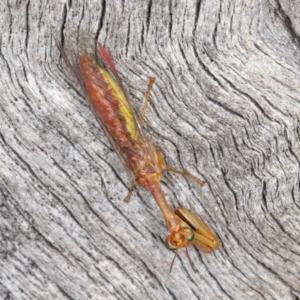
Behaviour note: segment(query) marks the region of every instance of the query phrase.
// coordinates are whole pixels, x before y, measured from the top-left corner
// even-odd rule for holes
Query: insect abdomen
[[[122,91],[113,80],[107,71],[103,69],[98,65],[95,62],[89,55],[82,55],[79,60],[80,75],[86,92],[95,112],[100,119],[104,127],[121,149],[127,150],[133,146],[133,140],[136,134],[136,130],[133,118],[133,116],[126,99]]]

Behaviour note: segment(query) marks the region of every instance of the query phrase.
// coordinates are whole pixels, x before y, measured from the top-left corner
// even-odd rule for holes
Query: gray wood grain
[[[133,1],[8,1],[0,1],[0,28],[1,32],[0,77],[0,299],[295,299],[300,299],[300,216],[299,166],[300,162],[300,66],[299,1]],[[216,232],[222,248],[209,256],[192,247],[190,254],[198,273],[194,273],[183,250],[175,263],[172,273],[168,273],[173,254],[164,247],[166,231],[162,217],[154,201],[146,191],[137,189],[128,205],[122,202],[131,181],[70,76],[63,74],[59,53],[54,43],[53,35],[61,39],[68,34],[66,27],[90,32],[112,55],[132,98],[134,107],[139,111],[149,76],[156,76],[156,81],[146,119],[145,131],[154,144],[161,148],[167,163],[171,166],[189,171],[207,181],[202,189],[194,182],[173,174],[164,174],[162,185],[171,206],[183,205],[199,215]]]

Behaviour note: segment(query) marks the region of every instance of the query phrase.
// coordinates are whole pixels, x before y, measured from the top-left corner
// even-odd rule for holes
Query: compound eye
[[[194,232],[191,228],[187,227],[183,228],[185,229],[185,233],[187,241],[190,242],[194,239]]]
[[[176,246],[171,244],[168,240],[168,237],[165,242],[167,249],[171,251],[174,251],[178,248]]]

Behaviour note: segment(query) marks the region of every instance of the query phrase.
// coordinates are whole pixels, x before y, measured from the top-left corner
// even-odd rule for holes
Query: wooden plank
[[[239,1],[51,1],[1,1],[0,6],[1,17],[0,90],[1,99],[0,114],[0,299],[12,299],[300,299],[299,272],[300,266],[299,125],[300,100],[299,5],[295,2]],[[207,181],[202,189],[194,182],[173,174],[164,174],[162,185],[171,206],[184,205],[202,218],[216,233],[221,243],[221,249],[207,256],[192,247],[190,254],[198,273],[194,273],[183,250],[175,263],[172,273],[168,273],[173,254],[164,247],[164,240],[167,234],[163,219],[154,201],[146,191],[137,189],[128,205],[122,202],[130,185],[130,179],[73,81],[62,72],[60,57],[52,36],[63,38],[69,26],[91,33],[112,55],[133,100],[134,108],[140,109],[149,76],[156,76],[156,81],[146,118],[145,131],[154,144],[161,148],[167,163],[171,166],[189,171]]]

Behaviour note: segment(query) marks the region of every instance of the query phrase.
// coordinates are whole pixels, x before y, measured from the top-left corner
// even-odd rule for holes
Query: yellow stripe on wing
[[[126,123],[126,128],[129,132],[130,136],[134,141],[137,136],[138,131],[135,124],[133,113],[125,96],[121,88],[120,87],[117,83],[107,71],[101,68],[100,67],[100,72],[101,72],[104,79],[107,83],[112,89],[113,91],[113,95],[117,100],[118,101],[120,106],[119,109],[120,112],[124,118]]]

